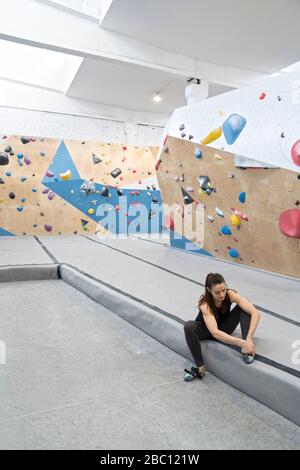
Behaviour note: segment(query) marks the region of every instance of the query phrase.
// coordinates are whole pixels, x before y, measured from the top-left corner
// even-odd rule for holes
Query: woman
[[[253,341],[253,337],[260,319],[260,314],[250,302],[241,296],[235,291],[227,287],[223,276],[217,273],[211,273],[207,275],[205,283],[205,293],[200,297],[198,306],[199,312],[195,321],[187,321],[184,326],[185,338],[197,367],[192,367],[191,371],[185,370],[186,373],[185,380],[189,381],[195,378],[201,378],[205,375],[206,369],[203,361],[200,341],[204,340],[215,339],[222,342],[240,347],[242,352],[244,361],[248,364],[252,362],[256,353],[255,347]],[[240,322],[241,325],[242,339],[231,336]],[[230,311],[232,302],[238,304]]]

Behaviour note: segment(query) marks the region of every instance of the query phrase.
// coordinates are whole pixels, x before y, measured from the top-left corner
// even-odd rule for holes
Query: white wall
[[[129,123],[93,117],[85,117],[68,114],[12,108],[8,107],[0,106],[0,140],[3,135],[13,135],[11,134],[34,136],[95,141],[130,144],[139,146],[146,145],[160,145],[163,131],[162,127]]]

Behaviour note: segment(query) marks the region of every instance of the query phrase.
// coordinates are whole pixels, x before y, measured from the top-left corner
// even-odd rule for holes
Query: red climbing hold
[[[300,140],[299,140],[297,141],[296,141],[292,148],[291,152],[293,163],[294,161],[295,165],[300,166]]]
[[[172,216],[165,216],[164,219],[164,227],[167,229],[173,230],[174,232],[174,218],[173,220]]]
[[[293,238],[300,239],[300,210],[298,209],[294,209],[283,212],[280,216],[279,221],[279,227],[282,234],[288,237]]]
[[[122,147],[123,151],[126,151],[128,149],[126,148],[128,147],[124,146]]]
[[[261,93],[260,98],[258,99],[263,100],[266,98],[266,93],[262,92],[264,93]]]

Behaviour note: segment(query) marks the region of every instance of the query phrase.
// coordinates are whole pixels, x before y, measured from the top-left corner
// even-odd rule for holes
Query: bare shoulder
[[[227,291],[229,298],[232,303],[237,303],[237,302],[240,298],[240,296],[237,291],[236,291],[233,289],[228,288]]]
[[[212,313],[209,306],[207,302],[206,301],[202,303],[200,309],[203,315],[211,315]]]

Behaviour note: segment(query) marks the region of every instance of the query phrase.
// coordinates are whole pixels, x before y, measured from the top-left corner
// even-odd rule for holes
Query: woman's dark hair
[[[214,286],[222,283],[226,284],[224,278],[221,274],[217,273],[211,273],[207,275],[205,283],[205,293],[200,297],[198,305],[198,309],[200,310],[200,308],[203,303],[207,303],[210,309],[216,317],[218,316],[218,312],[211,293],[210,293],[208,289],[210,289]],[[222,308],[226,308],[229,299],[227,294]]]

